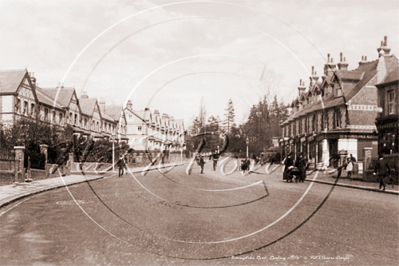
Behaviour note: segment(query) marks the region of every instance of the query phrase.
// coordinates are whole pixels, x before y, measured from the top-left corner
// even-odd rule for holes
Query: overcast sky
[[[80,95],[85,90],[89,96],[106,101],[106,104],[122,104],[130,98],[136,111],[146,107],[184,119],[187,126],[198,113],[201,99],[204,99],[208,115],[223,116],[228,100],[232,98],[236,112],[236,123],[243,123],[251,106],[258,103],[259,99],[268,92],[272,99],[275,93],[280,101],[290,102],[296,97],[299,80],[303,79],[309,86],[309,76],[312,65],[321,76],[328,52],[337,64],[342,51],[350,69],[356,68],[362,56],[366,55],[370,61],[378,59],[377,50],[384,36],[388,36],[388,45],[396,56],[399,46],[399,0],[385,1],[366,0],[352,1],[306,1],[238,0],[234,1],[116,0],[56,0],[0,0],[0,69],[27,69],[34,74],[40,87],[54,87],[63,80],[66,87],[74,86]]]

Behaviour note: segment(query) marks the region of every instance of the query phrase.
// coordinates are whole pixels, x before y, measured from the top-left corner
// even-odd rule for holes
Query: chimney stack
[[[343,54],[341,51],[340,56],[340,62],[336,65],[338,65],[338,69],[341,70],[347,70],[348,68],[348,63],[345,62],[345,58],[343,58]]]
[[[87,99],[90,97],[87,95],[87,91],[83,91],[81,97],[81,99]]]
[[[390,50],[392,49],[388,48],[387,43],[387,36],[384,36],[384,41],[381,41],[381,46],[378,48],[377,49],[379,57],[382,55],[388,55],[390,54]]]
[[[312,66],[312,76],[310,77],[310,81],[311,85],[312,85],[316,84],[316,80],[317,81],[319,77],[317,75],[316,71],[314,71],[314,66]]]
[[[303,93],[305,93],[306,88],[304,82],[303,83],[301,78],[300,81],[300,83],[298,89],[298,94],[299,98]]]
[[[35,87],[37,86],[36,82],[36,78],[34,76],[34,72],[30,72],[29,74],[32,85]]]
[[[335,71],[335,69],[336,65],[334,64],[333,63],[333,58],[330,58],[330,54],[328,54],[327,57],[327,62],[324,66],[324,75],[328,77],[332,75],[333,71]]]
[[[102,100],[100,102],[99,100],[100,109],[102,113],[105,113],[105,102],[106,101]]]
[[[359,66],[365,63],[367,63],[367,56],[362,56],[361,59],[360,63],[359,61]]]
[[[132,108],[132,104],[131,100],[128,100],[127,105],[126,104],[127,109],[132,110],[134,110]]]

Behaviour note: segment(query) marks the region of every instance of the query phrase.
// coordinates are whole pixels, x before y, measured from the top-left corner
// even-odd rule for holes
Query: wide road
[[[227,176],[211,170],[211,163],[206,163],[204,174],[200,174],[198,165],[194,167],[190,176],[185,173],[185,166],[179,166],[166,173],[151,171],[147,174],[125,174],[122,179],[114,176],[100,180],[45,192],[18,201],[0,210],[0,265],[169,265],[175,264],[184,265],[271,265],[398,265],[398,224],[398,196],[308,182],[302,183],[289,183],[283,182],[280,168],[268,175],[263,168],[245,177],[237,172]],[[317,178],[318,173],[313,173],[308,179]]]

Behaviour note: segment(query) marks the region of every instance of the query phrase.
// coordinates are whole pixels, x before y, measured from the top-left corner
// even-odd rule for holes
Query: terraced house
[[[110,138],[119,141],[127,141],[126,132],[126,121],[122,106],[117,109],[113,108],[110,115],[105,112],[101,112],[97,99],[89,97],[85,94],[79,99],[74,88],[67,88],[60,85],[54,88],[40,88],[36,83],[36,78],[26,70],[0,70],[0,124],[5,125],[9,125],[15,123],[19,118],[33,119],[47,123],[60,128],[61,131],[66,125],[73,126],[74,134],[80,136],[91,137],[96,140],[106,138]]]
[[[375,121],[379,110],[377,99],[377,86],[387,78],[397,64],[398,60],[395,56],[390,54],[390,49],[387,45],[387,37],[378,49],[378,59],[368,62],[366,56],[362,56],[357,68],[350,70],[341,52],[340,62],[335,64],[329,54],[327,62],[324,66],[324,74],[319,77],[312,66],[312,74],[307,88],[301,80],[298,89],[298,97],[291,103],[292,113],[286,120],[281,123],[282,131],[282,137],[280,143],[285,155],[290,152],[296,155],[301,152],[310,160],[324,166],[328,166],[330,157],[344,150],[351,154],[359,161],[367,163],[367,158],[378,157],[378,136]]]
[[[124,110],[127,121],[127,136],[129,139],[129,145],[136,150],[162,150],[177,151],[184,147],[184,124],[182,119],[173,119],[175,118],[164,113],[162,116],[158,110],[151,112],[149,108],[137,111],[133,110],[131,101],[129,100]]]

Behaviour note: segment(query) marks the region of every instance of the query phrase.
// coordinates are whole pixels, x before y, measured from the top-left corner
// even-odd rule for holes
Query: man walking
[[[377,163],[376,164],[373,175],[378,175],[379,183],[379,189],[383,188],[382,190],[384,191],[386,187],[386,185],[384,181],[385,176],[386,178],[387,172],[387,165],[384,163],[383,158],[381,155]]]
[[[220,155],[216,149],[215,151],[210,157],[211,160],[212,158],[213,162],[213,170],[216,171],[217,163],[220,156]]]

